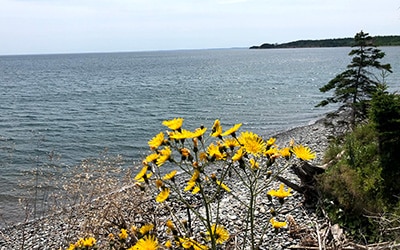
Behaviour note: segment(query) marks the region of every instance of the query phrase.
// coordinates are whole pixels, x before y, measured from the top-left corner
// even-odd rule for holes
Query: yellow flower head
[[[86,248],[95,246],[96,242],[96,241],[94,237],[88,237],[86,238],[81,238],[75,243],[75,247]]]
[[[222,132],[221,136],[225,136],[232,135],[234,137],[236,136],[235,133],[242,125],[242,123],[238,123],[240,124],[235,124],[234,126],[223,133]]]
[[[208,128],[203,127],[205,128],[198,128],[195,130],[196,131],[192,133],[193,137],[193,138],[197,138],[203,136],[207,129]]]
[[[239,145],[238,141],[234,138],[227,138],[226,140],[225,138],[223,145],[227,148],[231,149],[232,151],[235,147],[239,146]]]
[[[170,193],[170,189],[168,188],[163,188],[159,194],[157,195],[156,200],[157,202],[161,203],[163,202],[168,198]]]
[[[238,161],[242,159],[245,154],[245,151],[243,147],[242,147],[238,149],[235,154],[232,158],[233,161]]]
[[[212,128],[211,135],[213,137],[220,137],[222,133],[222,125],[221,127],[220,122],[217,118],[214,123]]]
[[[126,229],[121,229],[121,232],[119,234],[119,239],[124,240],[126,240],[127,239],[129,235]]]
[[[279,151],[279,153],[282,157],[287,158],[291,156],[291,152],[289,147],[286,147],[282,149]]]
[[[162,165],[168,160],[171,158],[172,151],[171,151],[170,147],[166,146],[168,147],[164,147],[164,149],[160,150],[159,153],[160,155],[156,162],[157,166],[161,166]]]
[[[280,184],[279,190],[271,190],[267,192],[267,195],[274,196],[278,198],[284,198],[290,196],[291,196],[291,192],[290,194],[291,188],[287,188],[289,189],[286,191],[284,189],[284,184],[282,184],[284,183]]]
[[[174,224],[173,224],[172,220],[168,220],[166,223],[166,225],[169,229],[174,230],[175,228]]]
[[[247,153],[249,153],[255,156],[258,156],[264,154],[266,148],[266,144],[262,138],[256,134],[251,132],[242,132],[239,138],[238,139],[243,148],[245,149]]]
[[[218,244],[222,244],[229,239],[229,234],[227,230],[221,225],[215,225],[215,224],[211,226],[211,233],[209,230],[206,234],[208,235],[208,240],[212,239],[211,238],[210,235],[213,234],[216,240],[217,245]]]
[[[171,139],[180,140],[194,138],[195,136],[196,135],[192,132],[184,129],[179,130],[181,131],[176,131],[172,133],[171,132],[169,136]]]
[[[267,143],[267,147],[274,145],[276,141],[276,138],[271,137],[267,142],[266,145]]]
[[[276,222],[274,218],[272,218],[271,217],[270,222],[273,228],[278,229],[284,227],[288,226],[287,225],[287,222],[286,221],[282,222],[277,221]]]
[[[143,162],[144,165],[146,165],[150,163],[150,162],[154,162],[158,159],[159,155],[158,153],[151,153],[153,154],[148,155]]]
[[[191,178],[188,182],[186,187],[185,187],[184,191],[188,191],[192,190],[195,186],[198,180],[199,180],[200,174],[199,170],[195,170]]]
[[[292,150],[296,157],[302,160],[306,161],[314,159],[316,156],[315,152],[312,152],[311,149],[302,145],[296,145],[298,146],[294,146]]]
[[[163,125],[168,127],[169,129],[173,130],[177,130],[181,128],[184,120],[183,118],[175,118],[172,120],[166,120],[162,122]]]
[[[212,145],[211,143],[207,149],[207,151],[208,155],[212,158],[215,158],[217,160],[223,160],[226,156],[226,154],[225,153],[221,153],[220,148],[219,146],[212,143]]]
[[[148,144],[149,145],[151,150],[154,150],[161,146],[164,142],[165,138],[164,140],[164,134],[165,133],[161,132],[158,134],[149,141]]]
[[[136,244],[132,247],[127,250],[155,250],[159,249],[158,242],[158,241],[153,234],[153,236],[147,235],[142,238],[138,240]]]
[[[196,184],[196,182],[194,181],[188,181],[187,185],[184,190],[185,191],[189,191],[193,189],[193,188]]]
[[[231,192],[230,188],[227,186],[222,182],[218,180],[216,180],[217,185],[218,185],[226,191],[229,192]]]
[[[270,147],[265,153],[265,155],[269,158],[278,158],[280,156],[279,151],[278,149],[274,147]]]
[[[143,226],[139,229],[139,231],[142,235],[146,235],[147,234],[152,230],[153,230],[154,226],[153,224],[147,224]]]
[[[172,248],[172,244],[170,240],[169,240],[165,242],[164,246],[168,248]]]
[[[200,190],[200,189],[199,185],[196,184],[193,189],[192,192],[192,194],[197,194]]]
[[[143,179],[146,174],[148,169],[148,165],[147,165],[143,166],[143,167],[135,177],[134,179],[138,181],[142,179]]]
[[[179,238],[179,241],[181,245],[184,249],[204,250],[207,250],[208,248],[207,246],[203,245],[196,241],[190,238]]]
[[[259,163],[257,162],[256,161],[254,158],[252,158],[249,160],[251,169],[254,169],[252,170],[257,169],[259,168]]]
[[[161,178],[164,180],[173,180],[177,172],[177,170],[175,170],[171,171],[170,173],[168,173]]]

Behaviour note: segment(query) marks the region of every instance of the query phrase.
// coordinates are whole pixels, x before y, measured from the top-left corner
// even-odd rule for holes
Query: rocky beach
[[[143,221],[163,220],[167,214],[164,208],[154,202],[154,198],[149,197],[142,193],[137,186],[131,185],[108,195],[93,200],[92,202],[69,207],[42,218],[29,221],[1,229],[0,234],[0,249],[65,249],[79,237],[84,237],[87,232],[97,236],[98,244],[104,244],[112,227],[128,227],[133,223],[140,226]],[[314,208],[305,206],[303,194],[294,192],[279,209],[280,218],[289,221],[287,229],[274,230],[270,227],[263,235],[256,235],[256,239],[262,239],[261,249],[316,249],[320,246],[335,243],[327,242],[327,234],[331,234],[330,241],[335,241],[339,244],[344,241],[339,229],[334,232],[330,224],[325,217],[315,212]],[[342,133],[346,130],[339,122],[343,111],[337,111],[335,116],[330,115],[320,119],[306,126],[296,128],[276,134],[277,145],[287,145],[292,138],[296,143],[308,146],[316,153],[317,157],[311,163],[315,165],[321,165],[324,152],[327,148],[331,137]],[[221,206],[222,221],[229,231],[239,231],[244,222],[242,220],[244,211],[240,203],[225,194],[221,199]],[[271,217],[270,209],[271,202],[266,195],[259,195],[256,211],[257,223],[268,225]],[[234,249],[242,240],[241,235],[231,235],[227,245],[227,249]],[[289,168],[280,175],[294,183],[300,183],[298,178]],[[157,232],[161,240],[167,228],[161,223],[157,227]],[[174,206],[176,216],[187,216],[186,210]],[[272,182],[271,188],[277,188],[280,182]],[[230,180],[225,181],[229,187]]]

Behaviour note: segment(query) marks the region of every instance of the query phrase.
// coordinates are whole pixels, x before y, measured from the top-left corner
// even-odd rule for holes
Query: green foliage
[[[344,138],[342,142],[336,142],[332,144],[327,152],[325,160],[332,164],[324,174],[319,179],[320,189],[326,202],[325,207],[331,219],[346,228],[356,238],[362,234],[370,240],[375,240],[374,235],[377,234],[375,226],[371,224],[368,218],[362,215],[380,213],[386,210],[381,188],[384,184],[381,174],[382,170],[380,166],[378,151],[377,136],[373,126],[367,125],[358,127]]]
[[[370,116],[378,134],[379,151],[380,159],[380,163],[383,169],[382,176],[385,180],[386,184],[385,192],[389,201],[393,203],[397,201],[397,199],[393,199],[393,195],[397,196],[400,192],[400,185],[399,181],[400,175],[400,112],[400,96],[396,94],[390,94],[385,91],[386,87],[382,86],[372,99],[371,103]]]
[[[327,84],[319,89],[322,92],[326,92],[334,90],[334,95],[319,103],[317,106],[324,106],[330,103],[335,103],[339,102],[346,106],[350,107],[352,111],[351,124],[354,128],[355,122],[357,117],[365,118],[368,102],[377,90],[379,84],[375,79],[373,70],[387,71],[391,73],[391,68],[390,64],[381,64],[379,60],[384,57],[385,53],[376,48],[370,35],[361,31],[354,36],[354,47],[358,47],[350,51],[349,56],[353,56],[351,63],[348,65],[346,70],[338,75]]]

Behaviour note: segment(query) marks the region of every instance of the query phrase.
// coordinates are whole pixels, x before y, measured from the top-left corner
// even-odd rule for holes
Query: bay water
[[[318,89],[344,70],[351,60],[348,54],[351,48],[311,48],[307,49],[273,49],[269,50],[223,49],[115,53],[0,56],[0,215],[7,220],[17,217],[14,212],[23,191],[18,183],[24,172],[46,163],[49,157],[57,154],[59,167],[79,164],[83,159],[100,156],[105,150],[108,154],[122,156],[129,167],[138,162],[148,153],[147,141],[165,128],[160,124],[164,120],[180,117],[185,118],[184,125],[187,129],[195,129],[202,124],[210,127],[216,119],[220,119],[223,127],[227,128],[236,123],[243,123],[241,130],[249,130],[266,137],[291,128],[308,124],[336,107],[315,108],[316,104],[333,93],[322,94]],[[394,72],[386,78],[392,92],[400,89],[400,47],[382,47],[386,55],[383,61],[391,64]]]

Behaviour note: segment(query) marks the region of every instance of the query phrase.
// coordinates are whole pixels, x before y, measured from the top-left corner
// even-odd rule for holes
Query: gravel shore
[[[131,223],[139,223],[143,221],[154,221],[154,213],[161,217],[165,216],[165,211],[160,208],[149,198],[140,194],[136,187],[131,186],[85,205],[66,208],[64,210],[47,217],[15,225],[0,230],[0,249],[66,249],[71,242],[75,242],[78,237],[83,237],[82,232],[89,232],[106,237],[109,233],[110,226],[127,226]],[[317,239],[316,229],[323,228],[324,218],[318,218],[314,211],[303,206],[303,196],[294,192],[287,200],[280,210],[282,218],[291,220],[289,229],[275,231],[271,229],[266,231],[263,235],[257,235],[256,238],[264,238],[260,249],[296,249],[292,247],[306,244],[313,245]],[[321,165],[323,154],[327,147],[330,137],[344,132],[341,128],[337,118],[329,118],[325,117],[309,125],[292,129],[276,135],[278,145],[287,145],[292,138],[297,143],[308,146],[317,153],[317,158],[311,162],[315,165]],[[243,207],[228,195],[224,195],[221,199],[221,212],[224,217],[223,221],[229,231],[238,231],[244,223],[238,218],[243,218]],[[271,217],[270,211],[271,201],[268,200],[266,195],[260,195],[256,211],[257,223],[262,224],[268,224]],[[232,235],[227,249],[235,249],[235,244],[241,240],[240,235]],[[289,169],[281,175],[294,182],[298,182],[298,178]],[[108,225],[108,228],[93,230],[93,225]],[[177,209],[176,214],[185,216],[187,210]],[[160,226],[159,230],[165,231],[164,226]],[[270,188],[276,188],[279,183],[275,184]]]

